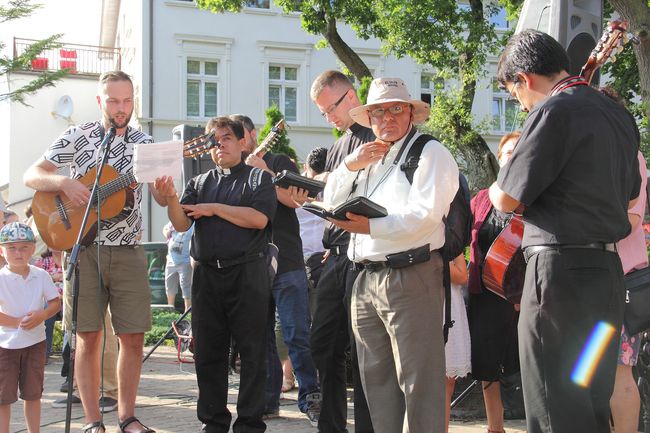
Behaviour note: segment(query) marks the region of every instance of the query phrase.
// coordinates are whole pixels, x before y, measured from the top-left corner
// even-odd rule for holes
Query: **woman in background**
[[[471,202],[471,208],[474,219],[470,249],[470,260],[468,285],[469,293],[468,319],[471,338],[471,352],[472,376],[477,380],[481,380],[489,433],[504,433],[504,409],[501,397],[500,377],[520,371],[517,339],[518,307],[488,290],[484,285],[482,279],[482,267],[487,253],[493,242],[510,220],[511,215],[501,212],[493,207],[488,196],[488,190],[484,189],[478,192]],[[499,143],[497,157],[501,168],[508,162],[520,136],[520,132],[513,132],[503,136]]]

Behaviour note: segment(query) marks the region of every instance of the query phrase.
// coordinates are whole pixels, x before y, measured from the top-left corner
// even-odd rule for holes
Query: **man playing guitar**
[[[583,78],[569,76],[569,59],[562,46],[549,35],[533,30],[525,30],[511,38],[499,60],[497,79],[520,103],[529,114],[524,124],[521,137],[509,163],[501,169],[497,181],[490,187],[489,196],[495,208],[508,213],[525,204],[523,247],[527,263],[519,326],[519,346],[528,432],[609,432],[609,401],[613,389],[620,329],[623,317],[623,283],[621,263],[614,244],[631,232],[626,210],[639,194],[640,181],[637,157],[639,134],[634,119],[629,112],[596,90],[589,87]],[[592,360],[591,376],[572,375],[593,330],[600,329],[601,322],[606,322],[612,338],[602,342],[602,357]]]
[[[117,370],[118,378],[118,415],[121,433],[141,433],[154,432],[134,418],[134,409],[140,374],[144,333],[151,328],[150,306],[150,292],[148,287],[146,263],[143,249],[138,247],[142,220],[140,206],[142,195],[142,184],[131,189],[134,195],[132,208],[126,210],[124,220],[101,221],[101,231],[92,244],[81,251],[79,258],[78,342],[75,373],[87,423],[82,430],[87,433],[105,433],[99,409],[100,363],[104,317],[108,305],[110,305],[113,328],[119,339],[120,347]],[[71,209],[85,207],[90,198],[89,188],[76,179],[98,166],[101,157],[100,146],[106,131],[115,126],[116,134],[112,140],[108,162],[118,173],[126,174],[132,170],[134,143],[150,143],[153,138],[127,125],[133,112],[133,85],[128,75],[120,71],[112,71],[100,75],[97,100],[102,113],[102,120],[71,127],[52,143],[42,158],[35,162],[24,174],[25,184],[38,191],[62,191],[63,205]],[[66,329],[70,329],[72,312],[72,293],[66,286],[64,317]],[[71,176],[67,177],[56,173],[61,167],[69,167]],[[166,202],[152,189],[153,196],[160,205]],[[98,278],[98,265],[102,274]]]

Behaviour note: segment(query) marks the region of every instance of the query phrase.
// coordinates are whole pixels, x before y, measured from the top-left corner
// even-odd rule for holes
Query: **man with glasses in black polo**
[[[354,394],[355,433],[372,433],[373,429],[359,376],[353,335],[349,326],[349,302],[352,284],[357,275],[346,255],[350,234],[331,224],[324,229],[323,244],[327,251],[324,267],[316,289],[316,309],[313,317],[311,335],[312,356],[318,370],[322,397],[320,417],[318,427],[320,433],[346,433],[347,405],[346,380],[346,350],[350,345]],[[360,145],[375,139],[375,135],[370,128],[357,124],[349,115],[350,110],[361,105],[349,78],[339,71],[329,70],[320,74],[314,81],[311,88],[311,98],[327,121],[344,134],[328,150],[325,172],[317,177],[325,181],[329,173],[339,166],[343,159]]]

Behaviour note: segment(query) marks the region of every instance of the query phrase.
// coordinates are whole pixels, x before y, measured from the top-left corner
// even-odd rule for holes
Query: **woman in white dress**
[[[446,370],[446,426],[445,431],[448,432],[451,399],[454,391],[456,378],[464,377],[471,372],[471,349],[469,328],[464,298],[462,292],[462,285],[466,284],[468,279],[468,271],[464,255],[462,254],[449,263],[450,268],[451,286],[451,318],[455,324],[450,328],[447,342],[445,346]]]

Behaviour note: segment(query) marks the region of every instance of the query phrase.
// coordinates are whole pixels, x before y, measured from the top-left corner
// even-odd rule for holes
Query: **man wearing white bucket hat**
[[[377,78],[371,84],[366,105],[351,109],[350,116],[359,124],[372,128],[378,140],[363,144],[345,158],[344,163],[331,173],[325,191],[326,204],[339,205],[351,196],[365,196],[387,209],[387,216],[373,219],[350,213],[347,221],[331,220],[338,226],[353,234],[347,254],[361,271],[354,284],[352,296],[352,324],[356,340],[362,380],[376,433],[427,433],[444,431],[445,398],[444,393],[445,369],[442,327],[443,285],[443,261],[438,251],[444,244],[444,225],[442,221],[458,188],[458,168],[451,154],[437,140],[430,140],[424,145],[411,185],[402,166],[410,148],[421,134],[413,126],[429,117],[429,104],[411,98],[403,81],[398,78]]]

